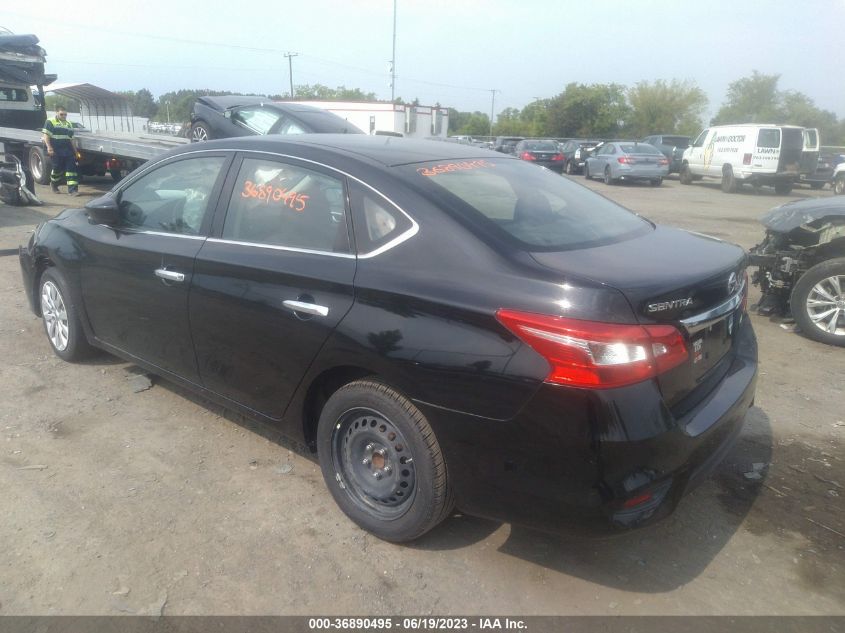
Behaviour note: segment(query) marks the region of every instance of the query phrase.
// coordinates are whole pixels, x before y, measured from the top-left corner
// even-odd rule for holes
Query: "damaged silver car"
[[[833,345],[845,346],[845,198],[838,197],[811,199],[791,202],[773,209],[760,219],[766,230],[766,238],[749,252],[750,264],[758,267],[752,278],[753,283],[760,286],[763,294],[757,313],[768,315],[791,315],[803,334],[814,340]]]

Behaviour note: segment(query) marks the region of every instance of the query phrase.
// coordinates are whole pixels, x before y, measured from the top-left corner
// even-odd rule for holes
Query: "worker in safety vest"
[[[76,159],[77,149],[72,124],[67,119],[67,111],[62,107],[58,107],[54,118],[47,120],[42,131],[42,138],[46,146],[48,154],[52,160],[52,169],[50,177],[52,191],[59,193],[59,184],[63,175],[66,181],[69,195],[78,196],[78,167]]]

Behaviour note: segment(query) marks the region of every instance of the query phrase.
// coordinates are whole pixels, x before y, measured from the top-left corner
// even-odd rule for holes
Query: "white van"
[[[766,185],[773,186],[778,194],[788,194],[801,173],[804,151],[818,151],[818,131],[801,127],[763,124],[743,124],[711,127],[703,131],[684,152],[679,176],[681,184],[689,184],[693,181],[705,177],[720,178],[722,190],[733,194],[744,182],[756,186]],[[815,148],[808,146],[815,138]]]

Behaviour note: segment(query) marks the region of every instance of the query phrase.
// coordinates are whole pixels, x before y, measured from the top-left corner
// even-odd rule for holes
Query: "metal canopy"
[[[82,118],[82,124],[92,130],[102,129],[126,132],[134,132],[134,122],[130,103],[125,97],[88,83],[79,83],[75,84],[52,84],[48,91],[77,100],[80,105],[80,114]]]

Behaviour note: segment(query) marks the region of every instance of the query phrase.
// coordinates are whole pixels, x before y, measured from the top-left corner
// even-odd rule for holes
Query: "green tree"
[[[782,121],[789,124],[818,128],[820,138],[824,144],[837,144],[841,142],[840,133],[840,126],[834,113],[819,109],[810,98],[800,92],[792,91],[787,91],[782,94]]]
[[[372,101],[376,100],[376,94],[371,92],[367,93],[357,88],[352,89],[341,86],[333,89],[321,84],[304,84],[295,86],[295,98],[301,100],[321,100],[344,101]]]
[[[77,100],[61,95],[47,94],[45,100],[45,106],[48,111],[54,111],[59,105],[65,108],[67,112],[80,113],[79,104]]]
[[[631,109],[626,128],[627,135],[637,138],[656,133],[673,133],[694,136],[702,129],[702,116],[708,102],[705,93],[693,83],[674,80],[668,83],[662,80],[658,80],[653,83],[642,81],[628,91],[628,99]]]
[[[515,108],[506,108],[498,114],[493,130],[493,134],[499,136],[527,136],[528,127],[523,121],[521,117],[521,112]]]
[[[609,137],[618,136],[626,124],[630,111],[625,95],[625,87],[618,84],[596,84],[588,85],[569,83],[561,94],[548,101],[547,109],[548,123],[547,131],[550,136],[563,137]]]
[[[777,122],[782,114],[782,95],[777,88],[780,75],[766,75],[754,70],[752,76],[739,79],[729,84],[727,99],[713,119],[712,124],[771,123]]]

